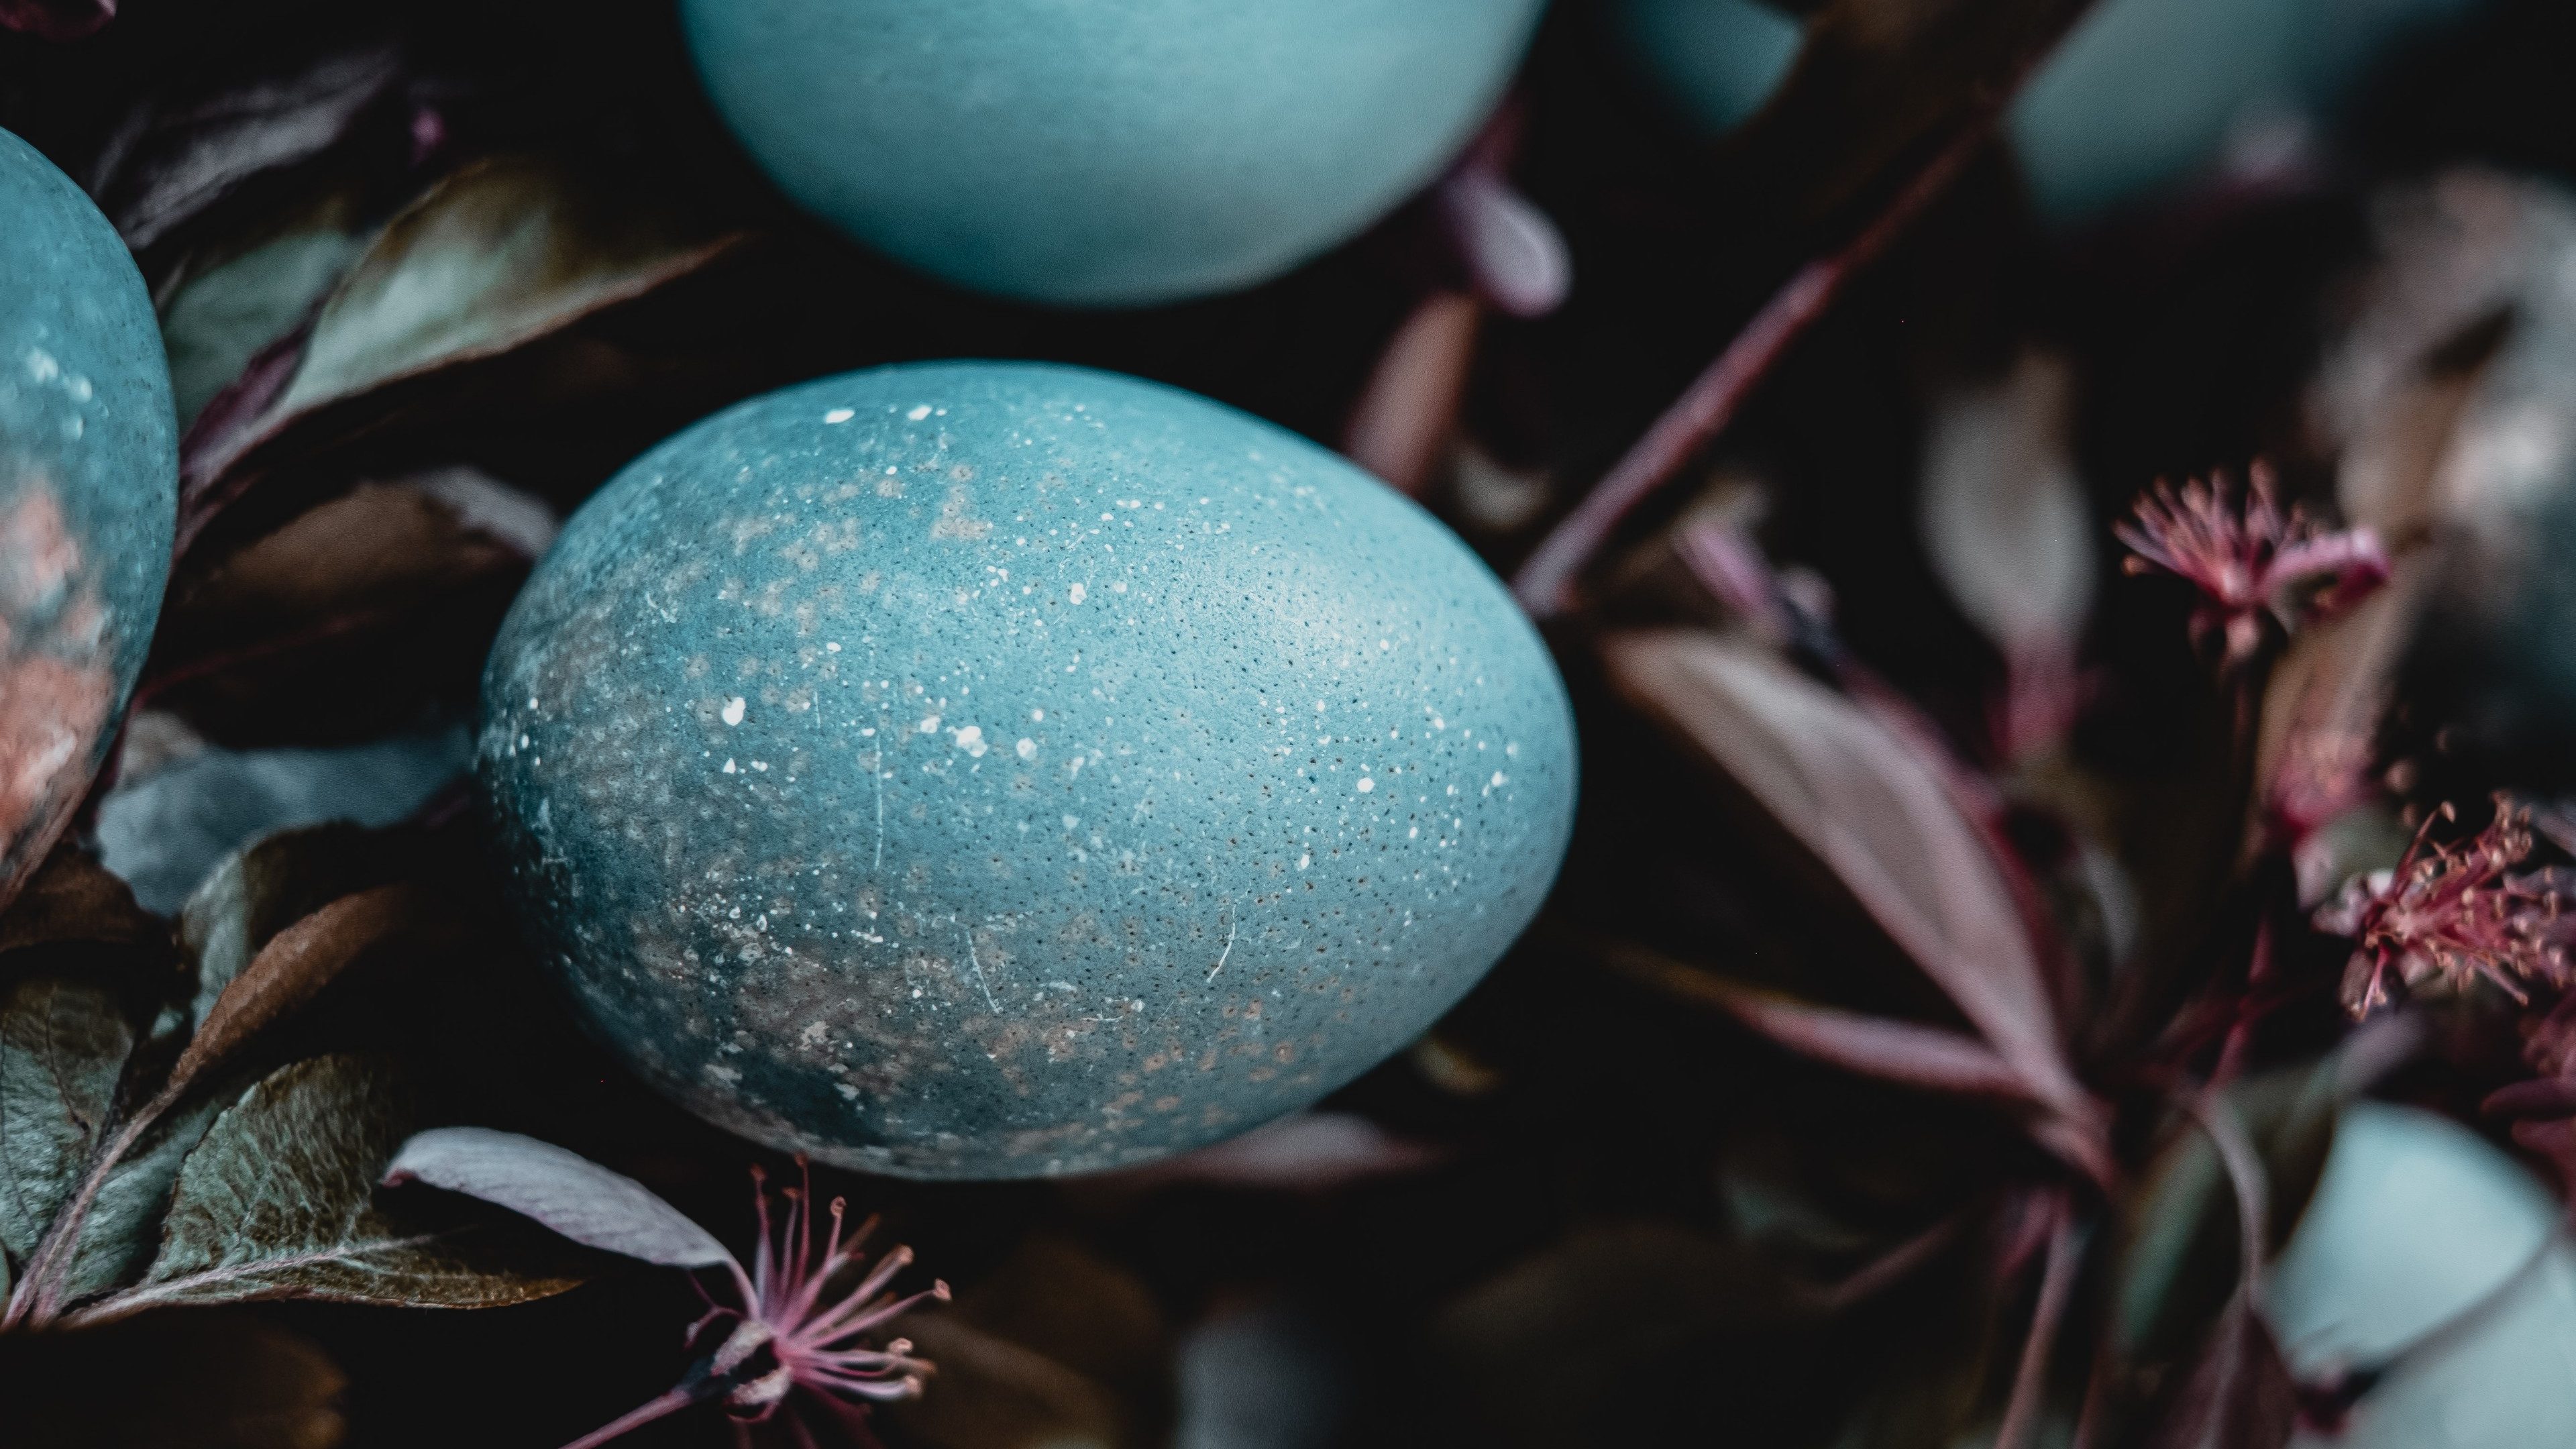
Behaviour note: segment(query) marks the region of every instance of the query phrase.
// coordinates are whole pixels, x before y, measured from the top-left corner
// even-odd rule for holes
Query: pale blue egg
[[[1571,709],[1546,649],[1492,573],[1435,519],[1344,460],[1276,427],[1193,395],[1113,374],[1036,364],[942,363],[856,372],[770,393],[699,423],[638,458],[572,519],[508,616],[486,670],[478,768],[519,912],[590,1027],[648,1081],[727,1130],[853,1168],[925,1177],[1015,1177],[1131,1165],[1215,1141],[1307,1104],[1405,1046],[1479,979],[1538,909],[1567,843],[1576,784]]]
[[[1353,236],[1433,178],[1468,140],[1500,95],[1527,42],[1544,0],[682,0],[684,30],[710,97],[745,147],[789,196],[866,244],[969,289],[1077,306],[1152,304],[1243,287],[1275,276]]]
[[[2290,143],[2348,96],[2353,86],[2396,45],[2472,10],[2481,0],[2102,0],[2083,17],[2029,82],[2006,118],[2006,133],[2038,209],[2053,222],[2073,222],[2203,173],[2233,144]],[[1759,0],[1615,0],[1613,29],[1636,63],[1692,124],[1711,135],[1731,127],[1756,111],[1791,68],[1798,32],[1786,14]]]
[[[2562,1206],[2521,1166],[2454,1120],[2416,1109],[2362,1101],[2345,1110],[2318,1190],[2265,1285],[2267,1313],[2292,1369],[2313,1382],[2339,1371],[2395,1367],[2358,1403],[2343,1434],[2302,1433],[2296,1449],[2565,1449],[2576,1437],[2576,1254],[2565,1238]]]

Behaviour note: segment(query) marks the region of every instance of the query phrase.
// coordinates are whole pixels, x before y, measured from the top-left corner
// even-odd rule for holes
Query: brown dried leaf
[[[551,541],[554,520],[544,504],[468,468],[449,468],[392,482],[366,482],[203,568],[189,568],[173,586],[141,693],[230,743],[290,741],[358,734],[417,717],[425,697],[470,697],[488,639],[537,554]]]
[[[218,999],[276,934],[339,898],[392,881],[403,873],[406,853],[397,838],[340,821],[271,833],[223,859],[180,907],[179,935],[196,969],[197,990],[191,1012],[192,1022],[206,1021]]]
[[[165,239],[253,177],[299,164],[335,146],[404,76],[403,58],[393,46],[374,45],[327,54],[292,73],[229,83],[210,93],[178,101],[149,100],[128,117],[90,172],[86,187],[138,253]]]
[[[0,953],[41,946],[83,945],[158,951],[166,949],[170,940],[168,924],[137,906],[131,888],[79,844],[66,844],[55,848],[0,917]]]
[[[430,888],[413,882],[371,888],[336,900],[278,932],[218,994],[153,1102],[137,1115],[143,1121],[176,1102],[212,1072],[231,1063],[248,1043],[307,1003],[349,967],[389,941],[435,936],[454,924]]]

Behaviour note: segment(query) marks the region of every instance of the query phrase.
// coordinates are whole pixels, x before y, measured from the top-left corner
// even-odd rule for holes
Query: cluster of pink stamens
[[[2514,873],[2534,845],[2527,812],[2499,799],[2494,820],[2475,837],[2458,845],[2435,844],[2426,838],[2435,822],[2455,815],[2448,805],[2427,821],[2397,866],[2349,883],[2342,898],[2317,915],[2320,928],[2355,939],[2358,948],[2343,982],[2343,1003],[2357,1018],[2389,1002],[2396,987],[2460,990],[2483,978],[2520,1002],[2528,1002],[2528,983],[2565,986],[2571,973],[2559,917],[2569,886],[2552,872]]]
[[[911,1343],[895,1338],[881,1350],[859,1346],[858,1339],[924,1301],[949,1296],[944,1282],[905,1298],[886,1291],[888,1285],[914,1258],[908,1246],[893,1247],[852,1288],[827,1302],[824,1294],[836,1278],[862,1261],[862,1247],[879,1222],[873,1215],[844,1238],[846,1200],[836,1197],[829,1203],[830,1233],[819,1259],[814,1254],[810,1183],[783,1192],[790,1205],[773,1247],[771,1218],[763,1173],[753,1168],[759,1235],[753,1268],[747,1276],[738,1263],[730,1266],[747,1306],[733,1339],[756,1332],[778,1361],[775,1370],[745,1383],[726,1398],[730,1407],[762,1417],[794,1386],[882,1401],[918,1395],[931,1364],[909,1357]],[[732,1310],[711,1308],[710,1320]]]
[[[830,1234],[817,1254],[809,1169],[803,1186],[784,1190],[789,1208],[774,1234],[765,1174],[753,1168],[758,1237],[752,1269],[728,1261],[742,1307],[715,1303],[690,1330],[690,1345],[716,1344],[680,1386],[565,1448],[589,1449],[688,1405],[718,1399],[733,1417],[747,1424],[767,1421],[800,1388],[812,1393],[814,1406],[827,1412],[856,1413],[851,1400],[891,1401],[918,1395],[933,1365],[911,1356],[911,1342],[898,1338],[872,1349],[862,1339],[925,1301],[950,1296],[944,1281],[920,1293],[898,1297],[887,1286],[914,1259],[909,1247],[894,1247],[853,1284],[835,1293],[833,1285],[865,1261],[862,1247],[878,1221],[872,1216],[844,1238],[845,1200],[829,1202]],[[813,1438],[789,1411],[797,1442],[810,1444]]]
[[[2348,607],[2388,578],[2389,564],[2379,540],[2369,528],[2325,531],[2296,507],[2285,510],[2277,503],[2270,469],[2258,464],[2241,499],[2220,480],[2192,480],[2178,489],[2162,482],[2138,501],[2134,518],[2114,525],[2115,536],[2133,552],[2125,567],[2133,573],[2161,570],[2190,581],[2203,597],[2191,620],[2195,640],[2220,634],[2228,662],[2247,659],[2259,648],[2267,614],[2287,630],[2305,617],[2324,617]]]

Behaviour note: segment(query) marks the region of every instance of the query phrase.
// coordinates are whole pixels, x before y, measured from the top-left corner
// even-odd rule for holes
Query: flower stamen
[[[2482,979],[2527,1005],[2530,982],[2565,987],[2572,973],[2559,922],[2571,886],[2556,871],[2513,872],[2534,846],[2527,808],[2516,808],[2500,795],[2492,821],[2468,842],[2447,846],[2429,840],[2434,823],[2457,818],[2449,804],[2428,818],[2396,866],[2348,882],[2342,897],[2316,916],[2320,929],[2352,938],[2358,947],[2347,970],[2342,992],[2345,1006],[2357,1019],[2388,1003],[2399,988],[2463,991]]]
[[[918,1395],[934,1366],[913,1356],[911,1341],[897,1337],[880,1348],[861,1347],[854,1341],[922,1304],[951,1296],[944,1281],[905,1297],[891,1293],[888,1286],[914,1259],[908,1247],[890,1249],[853,1286],[835,1293],[834,1284],[865,1260],[861,1248],[878,1222],[872,1216],[844,1239],[846,1204],[837,1196],[830,1204],[831,1231],[816,1258],[810,1168],[801,1157],[802,1185],[781,1190],[788,1205],[782,1221],[773,1225],[765,1173],[752,1168],[757,1236],[751,1269],[727,1262],[742,1306],[721,1305],[699,1285],[710,1309],[690,1330],[689,1343],[696,1346],[723,1320],[733,1320],[721,1339],[674,1390],[567,1447],[587,1449],[690,1404],[720,1398],[729,1414],[747,1424],[765,1423],[799,1390],[823,1397],[834,1411],[857,1412],[861,1401],[891,1401]],[[805,1432],[792,1413],[784,1420],[798,1436]]]
[[[2276,501],[2272,470],[2258,462],[2240,500],[2221,478],[2188,481],[2178,490],[2162,481],[2139,499],[2132,519],[2114,525],[2115,536],[2132,551],[2125,565],[2129,573],[2167,572],[2193,583],[2203,597],[2191,620],[2194,640],[2220,635],[2228,664],[2242,663],[2259,649],[2267,615],[2285,630],[2343,611],[2388,579],[2390,564],[2378,538],[2368,527],[2326,531],[2295,505],[2285,511]]]

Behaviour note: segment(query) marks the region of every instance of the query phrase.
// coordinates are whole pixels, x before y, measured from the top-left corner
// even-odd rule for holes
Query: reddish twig
[[[1990,123],[1973,126],[1942,149],[1864,230],[1838,250],[1803,266],[1568,516],[1551,531],[1514,577],[1514,590],[1533,618],[1554,618],[1572,606],[1575,580],[1619,525],[1728,425],[1749,395],[1793,344],[1826,310],[1851,279],[1887,249],[1969,163],[1991,135]]]
[[[2083,1234],[2071,1203],[2061,1196],[2055,1208],[2038,1297],[2002,1422],[1994,1441],[1995,1449],[2018,1449],[2027,1441],[2039,1413],[2050,1359],[2082,1259]]]
[[[1954,1244],[1966,1229],[1973,1209],[1964,1209],[1948,1216],[1834,1282],[1800,1291],[1797,1296],[1826,1313],[1841,1312],[1907,1279]]]

